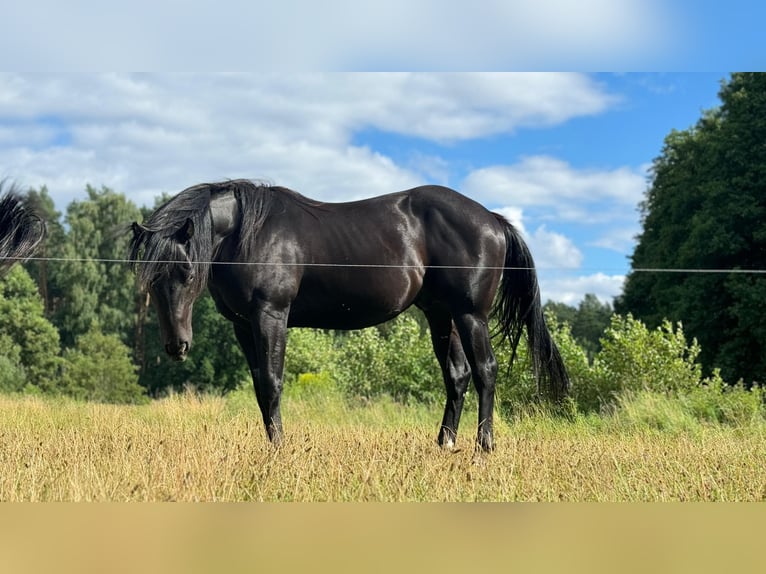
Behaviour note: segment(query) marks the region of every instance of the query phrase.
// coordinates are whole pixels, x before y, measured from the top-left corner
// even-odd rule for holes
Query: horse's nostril
[[[165,350],[168,355],[173,356],[185,356],[188,352],[190,347],[188,341],[182,341],[175,345],[169,343],[165,345]]]

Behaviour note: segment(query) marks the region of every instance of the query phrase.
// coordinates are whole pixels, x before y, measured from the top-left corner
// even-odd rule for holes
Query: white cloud
[[[0,158],[3,174],[31,186],[47,184],[60,208],[82,192],[86,182],[114,187],[139,203],[152,204],[155,196],[199,182],[231,177],[266,178],[324,200],[359,198],[401,189],[448,175],[438,157],[416,158],[404,167],[376,151],[353,144],[355,133],[370,129],[444,142],[509,133],[522,126],[549,125],[605,110],[616,99],[588,76],[574,74],[107,74],[0,74]]]
[[[504,205],[524,209],[529,220],[541,222],[547,221],[566,222],[582,226],[590,226],[591,230],[599,229],[603,236],[602,244],[612,249],[624,250],[632,245],[632,241],[617,240],[616,234],[629,228],[634,235],[638,219],[636,206],[643,197],[647,184],[647,166],[632,168],[624,166],[613,169],[577,169],[561,159],[548,156],[529,156],[512,165],[498,165],[478,169],[468,174],[461,187],[464,192],[487,205]]]
[[[593,293],[603,302],[612,303],[614,298],[621,293],[625,277],[621,275],[607,275],[603,273],[597,273],[592,275],[563,277],[559,276],[551,276],[542,272],[540,278],[541,294],[543,301],[551,300],[575,306],[583,299],[586,293]]]
[[[530,249],[534,256],[537,269],[553,268],[557,269],[564,268],[576,269],[582,264],[583,256],[581,252],[570,239],[559,233],[548,231],[544,225],[538,228],[528,241]]]
[[[543,225],[539,226],[533,233],[529,232],[524,224],[524,214],[522,208],[512,207],[505,207],[492,210],[502,215],[521,233],[533,256],[537,269],[576,269],[582,264],[583,255],[571,239],[562,234],[550,231]]]
[[[522,158],[517,164],[492,166],[475,170],[468,175],[462,188],[474,197],[489,204],[496,204],[546,208],[562,219],[579,223],[608,221],[612,217],[611,212],[615,206],[624,212],[626,206],[636,206],[646,189],[646,173],[643,168],[637,169],[626,167],[605,170],[593,169],[576,169],[563,160],[548,156],[529,156]]]
[[[493,209],[493,211],[505,217],[516,229],[520,231],[523,236],[525,236],[525,240],[528,239],[526,229],[523,222],[524,215],[523,213],[523,209],[518,207],[503,207],[501,208]]]
[[[609,228],[599,237],[596,240],[589,242],[589,245],[611,250],[620,253],[626,253],[630,251],[635,243],[635,239],[641,230],[637,220],[635,225],[629,225],[618,228]]]

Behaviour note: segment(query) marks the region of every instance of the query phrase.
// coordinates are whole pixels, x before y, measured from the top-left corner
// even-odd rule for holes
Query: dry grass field
[[[497,424],[497,449],[489,455],[475,453],[472,444],[475,411],[466,411],[457,450],[448,453],[434,444],[440,409],[406,407],[385,401],[365,406],[349,406],[337,398],[286,398],[283,410],[287,439],[279,450],[267,443],[253,397],[243,392],[227,399],[181,395],[140,406],[117,406],[35,398],[0,397],[0,501],[758,501],[766,498],[766,427],[759,423],[743,428],[716,425],[660,430],[600,418],[556,419],[543,415],[522,416],[512,423]]]

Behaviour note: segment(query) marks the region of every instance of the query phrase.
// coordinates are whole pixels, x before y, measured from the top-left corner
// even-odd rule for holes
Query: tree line
[[[655,159],[645,199],[639,206],[642,226],[623,293],[610,306],[589,293],[577,307],[551,302],[545,306],[552,322],[568,324],[566,335],[579,350],[569,359],[591,378],[608,389],[603,344],[615,320],[643,322],[651,332],[681,323],[702,366],[698,379],[753,385],[766,379],[766,324],[760,319],[766,309],[766,135],[766,73],[734,73],[720,88],[721,106],[704,112],[695,126],[668,134],[660,155]],[[64,393],[80,397],[121,402],[159,396],[185,387],[225,393],[248,379],[247,369],[229,323],[218,314],[209,296],[200,297],[194,307],[195,345],[186,363],[172,363],[163,353],[158,324],[146,294],[140,293],[125,259],[131,221],[141,221],[153,208],[139,207],[111,188],[86,186],[86,199],[71,202],[63,214],[57,211],[46,187],[27,191],[26,200],[48,222],[48,236],[35,259],[13,269],[0,283],[0,389]],[[398,373],[385,378],[402,400],[425,398],[441,386],[422,317],[412,312],[401,320],[358,335],[340,333],[296,334],[290,340],[314,341],[314,348],[288,343],[288,371],[315,354],[338,366],[334,376],[349,375],[352,393],[362,396],[381,386],[360,374],[375,363],[377,372]],[[397,359],[385,367],[374,349],[386,349]],[[661,356],[669,344],[657,343]],[[645,270],[666,269],[666,273]]]

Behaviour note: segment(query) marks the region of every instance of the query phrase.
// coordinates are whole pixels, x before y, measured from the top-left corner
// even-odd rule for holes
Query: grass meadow
[[[496,421],[496,450],[490,454],[475,453],[472,445],[477,412],[468,406],[455,451],[442,450],[434,443],[441,412],[439,407],[405,406],[385,400],[352,406],[338,396],[285,397],[283,408],[286,440],[278,450],[267,443],[253,395],[242,390],[225,398],[182,394],[140,406],[120,406],[33,397],[0,397],[0,501],[760,501],[766,496],[766,427],[761,420],[736,426],[701,423],[675,416],[671,404],[649,404],[654,416],[646,418],[647,401],[625,406],[616,414],[565,419],[538,412],[517,415],[513,421]]]

